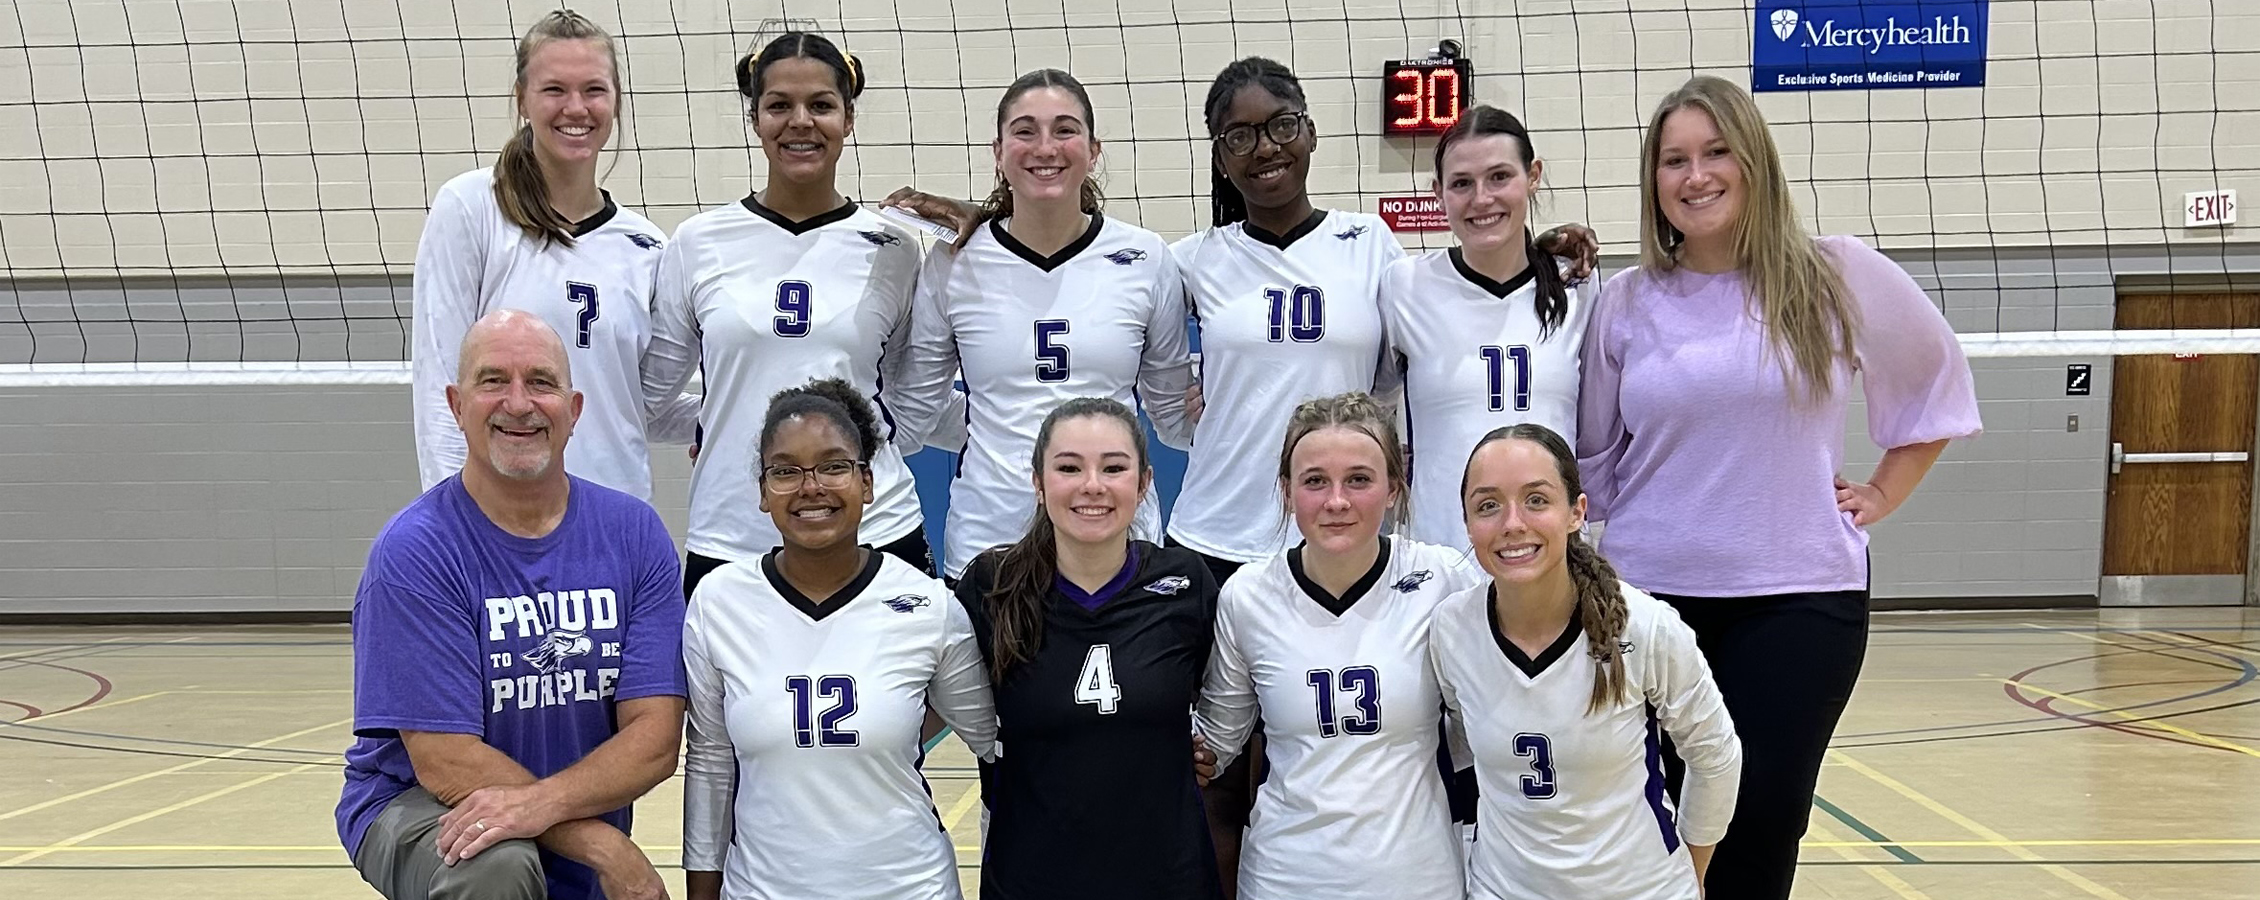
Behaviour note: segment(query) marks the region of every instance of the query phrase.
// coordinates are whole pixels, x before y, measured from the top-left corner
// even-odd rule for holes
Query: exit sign
[[[2232,189],[2207,192],[2193,192],[2185,195],[2184,210],[2186,219],[2185,227],[2195,228],[2233,225],[2236,220],[2236,191]]]

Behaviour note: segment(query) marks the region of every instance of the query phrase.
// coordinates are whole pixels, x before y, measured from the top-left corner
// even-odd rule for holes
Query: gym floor
[[[2260,874],[2260,642],[2260,608],[1877,615],[1863,679],[1831,752],[1802,857],[1798,898],[2163,898],[2213,900],[2255,897]],[[117,898],[371,898],[336,842],[332,816],[351,716],[350,638],[344,625],[277,627],[0,627],[0,898]],[[965,748],[946,735],[927,765],[941,815],[957,840],[968,895],[978,885],[977,792]],[[680,780],[639,802],[636,833],[679,895]]]

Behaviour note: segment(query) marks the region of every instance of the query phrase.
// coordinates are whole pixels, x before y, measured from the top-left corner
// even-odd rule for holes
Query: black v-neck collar
[[[592,233],[612,220],[619,213],[619,208],[608,191],[600,191],[605,201],[603,208],[588,218],[575,223],[570,234],[576,239]]]
[[[1505,637],[1499,623],[1496,598],[1496,585],[1487,589],[1485,604],[1490,633],[1509,661],[1530,678],[1536,679],[1568,652],[1582,633],[1580,617],[1574,613],[1561,635],[1534,659]]]
[[[865,548],[865,565],[858,574],[823,603],[816,603],[787,581],[777,567],[775,549],[761,557],[762,572],[776,592],[789,604],[813,621],[821,621],[857,598],[866,590],[880,572],[883,553]]]
[[[1383,538],[1376,559],[1370,569],[1349,587],[1348,592],[1337,598],[1307,575],[1303,563],[1304,544],[1291,548],[1287,555],[1287,564],[1296,582],[1307,596],[1338,618],[1343,615],[1372,590],[1383,576],[1390,562],[1392,541]]]
[[[1465,262],[1461,247],[1454,246],[1448,250],[1449,259],[1462,278],[1498,298],[1505,298],[1535,278],[1535,265],[1526,265],[1524,270],[1504,282],[1495,281],[1475,270]]]
[[[750,194],[741,201],[741,205],[751,213],[764,219],[793,235],[798,236],[818,228],[844,220],[853,215],[857,208],[853,201],[845,202],[841,206],[796,222],[759,202],[756,194]]]
[[[1095,242],[1104,225],[1104,216],[1091,213],[1089,225],[1083,234],[1054,254],[1045,256],[1036,252],[1008,232],[1003,218],[991,219],[989,223],[991,234],[1002,246],[1024,260],[1048,273],[1079,255]]]
[[[1254,240],[1284,251],[1297,241],[1317,230],[1327,218],[1328,212],[1322,209],[1314,209],[1310,215],[1283,235],[1273,233],[1257,226],[1251,221],[1244,223],[1244,233]]]

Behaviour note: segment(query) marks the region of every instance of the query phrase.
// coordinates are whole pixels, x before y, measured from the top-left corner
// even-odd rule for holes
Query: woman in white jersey
[[[651,484],[645,403],[640,399],[638,365],[648,339],[651,290],[664,235],[649,219],[619,206],[596,183],[599,159],[612,134],[621,94],[612,37],[580,15],[562,10],[549,13],[517,45],[515,96],[522,123],[494,165],[449,179],[435,197],[419,242],[413,280],[412,402],[421,482],[426,489],[462,468],[466,443],[445,399],[445,387],[456,380],[459,346],[473,322],[500,308],[522,309],[538,315],[564,339],[576,386],[587,399],[563,462],[570,473],[649,500]],[[650,408],[649,440],[687,443],[696,424],[696,399],[672,396]]]
[[[853,385],[879,408],[885,438],[895,438],[883,390],[894,388],[893,372],[905,359],[920,252],[916,239],[842,196],[836,187],[837,164],[854,126],[854,101],[865,85],[860,66],[823,36],[789,31],[736,63],[737,82],[768,163],[768,185],[743,199],[693,216],[679,227],[660,264],[650,347],[644,358],[643,391],[647,402],[666,403],[698,369],[705,384],[702,445],[692,475],[685,569],[686,595],[707,572],[724,563],[755,558],[777,545],[778,531],[756,510],[754,486],[745,476],[769,396],[812,377],[837,377]],[[863,541],[930,573],[933,565],[913,481],[897,444],[876,447],[871,463],[877,498],[863,522]]]
[[[980,758],[995,758],[995,706],[968,613],[938,580],[887,553],[858,546],[863,510],[878,494],[870,462],[885,443],[862,388],[830,378],[783,391],[764,405],[751,481],[783,544],[760,556],[720,567],[700,584],[682,636],[690,695],[683,862],[691,900],[788,896],[852,900],[953,900],[961,896],[952,841],[942,829],[922,775],[920,727],[930,704]]]
[[[1381,303],[1390,341],[1400,358],[1412,463],[1412,538],[1464,549],[1467,536],[1456,514],[1458,468],[1480,436],[1499,426],[1533,421],[1563,434],[1574,434],[1580,378],[1579,354],[1592,303],[1585,283],[1569,283],[1556,259],[1537,247],[1526,226],[1544,171],[1524,124],[1511,114],[1488,105],[1469,109],[1436,143],[1436,190],[1458,245],[1395,262],[1381,279]]]
[[[1256,802],[1237,867],[1238,896],[1244,900],[1459,898],[1465,885],[1460,849],[1438,763],[1440,698],[1429,659],[1429,622],[1440,600],[1481,580],[1459,551],[1380,533],[1385,523],[1401,519],[1407,484],[1403,456],[1390,413],[1362,392],[1303,402],[1290,414],[1276,482],[1303,540],[1300,545],[1242,568],[1225,584],[1219,600],[1215,639],[1196,716],[1196,728],[1227,765],[1255,729],[1260,708],[1270,771]]]
[[[1430,652],[1447,715],[1473,750],[1477,778],[1484,785],[1468,877],[1473,900],[1533,900],[1586,897],[1620,900],[1698,900],[1710,854],[1732,817],[1741,769],[1740,742],[1693,633],[1666,604],[1618,580],[1614,569],[1579,536],[1586,507],[1574,453],[1561,436],[1540,424],[1528,423],[1495,429],[1480,440],[1462,472],[1461,506],[1475,558],[1491,578],[1444,600],[1432,618]],[[1668,733],[1686,764],[1686,777],[1676,809],[1666,795],[1661,740]]]
[[[1025,466],[1046,413],[1070,397],[1106,397],[1136,409],[1141,400],[1161,440],[1179,448],[1190,442],[1184,398],[1191,379],[1182,283],[1165,243],[1154,233],[1102,214],[1099,186],[1090,174],[1100,155],[1091,103],[1082,85],[1067,72],[1047,68],[1023,75],[1008,88],[998,106],[994,151],[999,180],[977,223],[956,250],[931,252],[918,279],[913,334],[895,412],[897,427],[922,439],[936,428],[961,365],[967,389],[968,439],[953,483],[944,538],[944,572],[958,578],[978,552],[1015,541],[1037,510]],[[1140,507],[1135,534],[1144,540],[1160,537],[1158,503],[1149,492]]]

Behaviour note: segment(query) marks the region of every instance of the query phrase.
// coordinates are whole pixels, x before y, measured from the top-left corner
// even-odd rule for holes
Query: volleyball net
[[[1016,75],[1043,66],[1073,71],[1093,95],[1109,212],[1174,238],[1208,223],[1208,147],[1200,107],[1215,72],[1243,55],[1273,56],[1302,76],[1320,138],[1310,185],[1318,206],[1373,212],[1427,193],[1432,137],[1384,134],[1406,91],[1383,67],[1455,50],[1466,66],[1465,99],[1506,107],[1530,123],[1547,182],[1535,223],[1589,222],[1604,239],[1606,267],[1626,264],[1638,238],[1639,138],[1656,100],[1697,72],[1751,82],[1761,61],[1814,60],[1846,42],[1916,40],[1861,25],[1872,20],[1978,26],[1983,86],[1921,89],[1883,79],[1852,89],[1765,90],[1760,96],[1809,229],[1858,236],[1902,262],[1980,357],[2260,352],[2260,331],[2205,328],[2118,330],[2112,311],[2119,292],[2252,290],[2260,251],[2234,227],[2190,223],[2232,213],[2215,192],[2254,182],[2260,143],[2260,10],[2222,0],[1979,2],[1805,0],[1504,0],[1500,2],[929,0],[590,2],[575,7],[617,35],[627,96],[602,180],[617,200],[670,229],[694,212],[741,197],[764,176],[731,71],[735,59],[787,27],[820,30],[861,58],[869,78],[842,173],[844,192],[870,202],[905,184],[962,197],[988,193],[996,100]],[[502,0],[372,3],[325,0],[14,0],[0,23],[0,385],[405,383],[414,251],[429,199],[445,179],[491,162],[514,125],[511,58],[519,34],[552,5]],[[1448,232],[1404,230],[1407,246],[1443,246]]]

